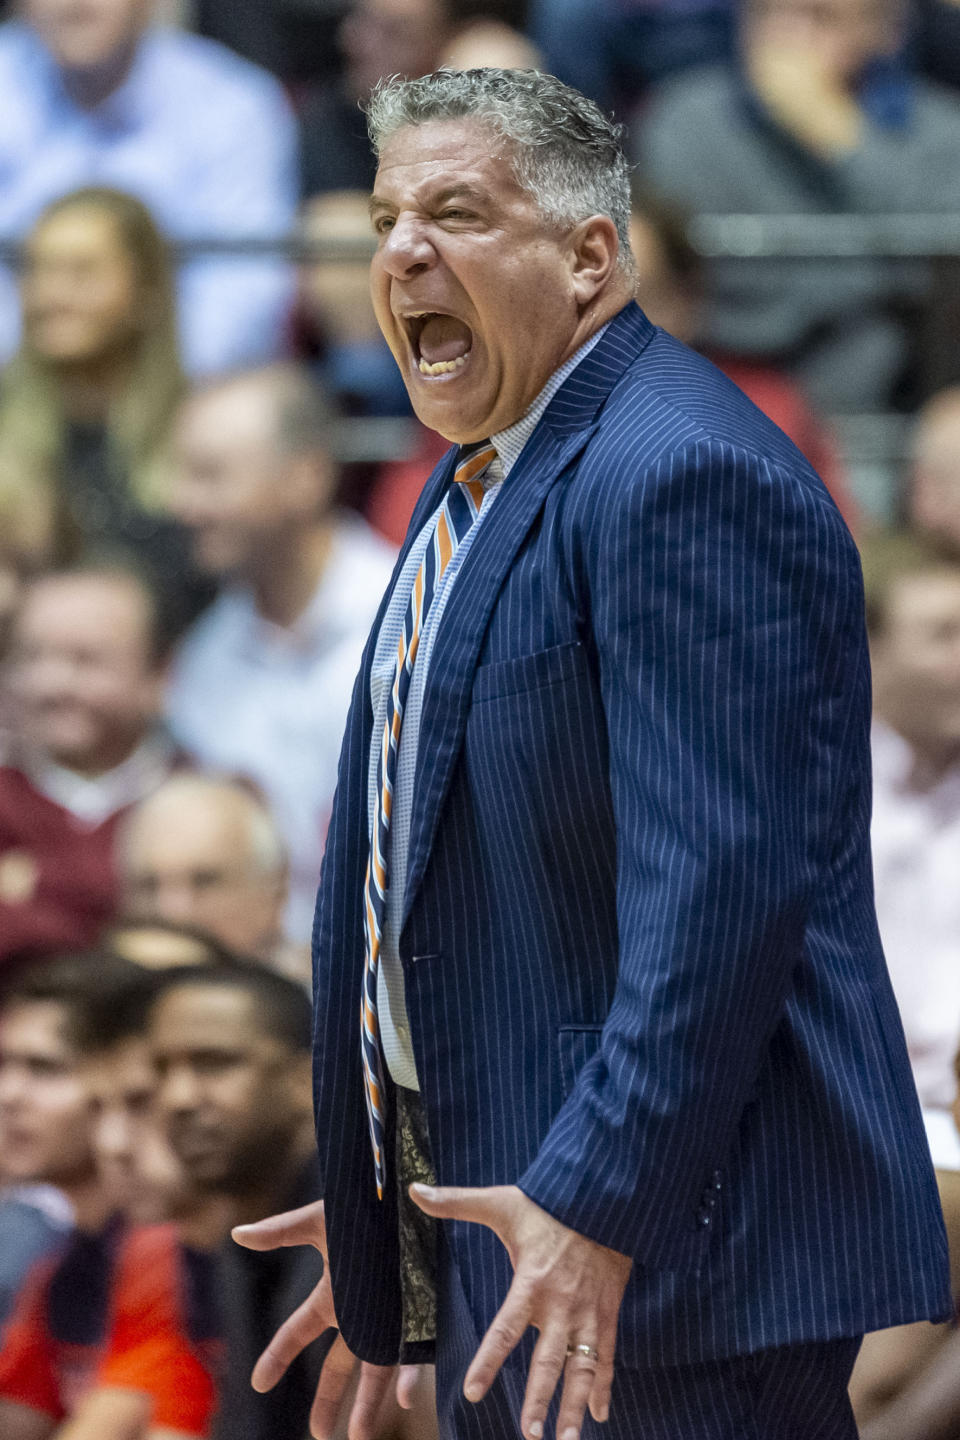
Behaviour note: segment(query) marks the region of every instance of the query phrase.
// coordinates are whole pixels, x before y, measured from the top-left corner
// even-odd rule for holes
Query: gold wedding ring
[[[568,1344],[566,1350],[567,1358],[576,1354],[581,1355],[595,1363],[599,1361],[599,1353],[595,1348],[589,1345],[581,1343],[575,1344]]]

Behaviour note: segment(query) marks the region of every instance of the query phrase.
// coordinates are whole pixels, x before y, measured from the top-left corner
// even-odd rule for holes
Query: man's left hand
[[[633,1260],[575,1232],[552,1217],[515,1186],[480,1188],[431,1188],[414,1183],[409,1193],[422,1210],[436,1218],[485,1224],[495,1232],[507,1250],[515,1273],[507,1296],[466,1373],[463,1392],[472,1403],[483,1399],[503,1364],[531,1325],[540,1331],[528,1377],[520,1426],[526,1440],[541,1440],[548,1408],[562,1374],[563,1390],[556,1428],[557,1440],[578,1440],[586,1408],[600,1422],[607,1420],[613,1376],[618,1314]]]

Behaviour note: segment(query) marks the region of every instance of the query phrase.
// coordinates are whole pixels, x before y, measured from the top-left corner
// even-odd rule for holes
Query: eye
[[[373,226],[374,232],[378,235],[383,235],[393,228],[394,222],[394,217],[385,214],[377,217],[373,220]]]

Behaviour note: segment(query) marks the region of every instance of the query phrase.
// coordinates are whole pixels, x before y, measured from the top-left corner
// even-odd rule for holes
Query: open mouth
[[[419,373],[426,377],[437,377],[459,373],[466,364],[472,349],[472,333],[465,323],[452,315],[438,312],[424,311],[408,314],[403,318]]]

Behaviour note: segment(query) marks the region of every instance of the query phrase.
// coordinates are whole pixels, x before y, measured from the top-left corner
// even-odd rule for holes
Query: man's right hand
[[[254,1389],[262,1393],[273,1388],[296,1357],[313,1341],[330,1328],[338,1328],[331,1289],[323,1201],[317,1201],[302,1208],[233,1228],[233,1240],[247,1248],[259,1251],[308,1244],[319,1250],[324,1260],[324,1275],[301,1306],[282,1324],[257,1362],[250,1379]],[[397,1381],[397,1400],[404,1409],[410,1407],[414,1367],[376,1366],[363,1361],[349,1419],[348,1440],[374,1440],[377,1415],[392,1384]],[[324,1361],[310,1416],[311,1433],[318,1440],[332,1440],[358,1362],[339,1334]]]

